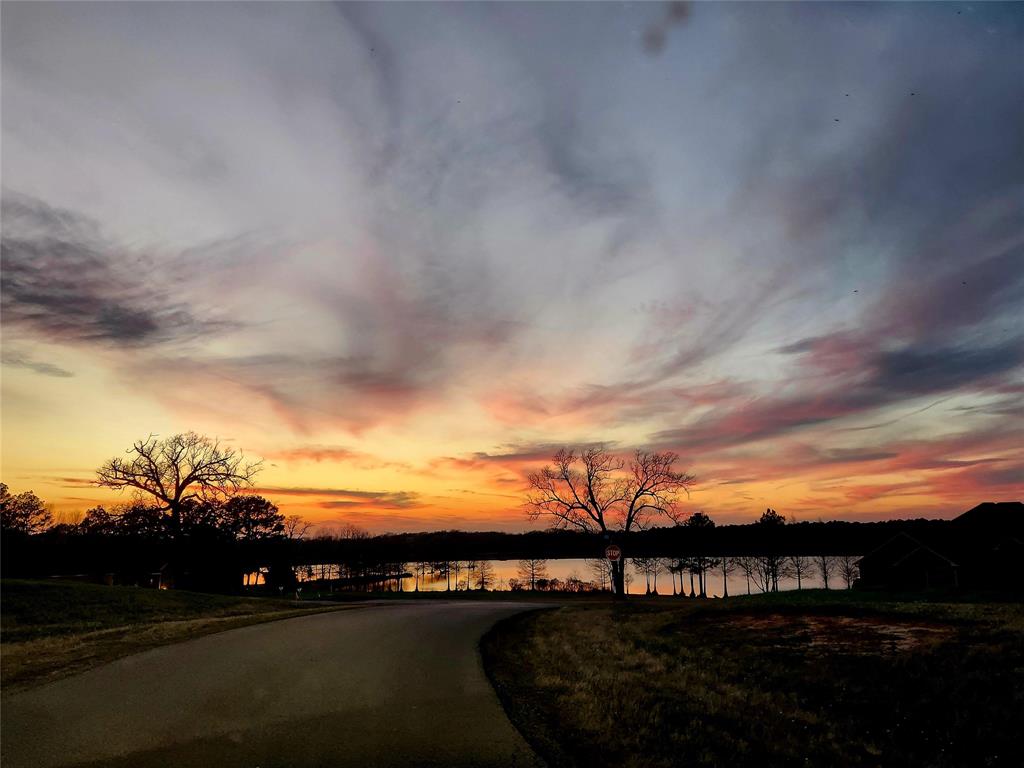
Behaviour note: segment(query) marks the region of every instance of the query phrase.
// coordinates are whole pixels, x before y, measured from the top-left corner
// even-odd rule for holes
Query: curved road
[[[337,611],[247,627],[141,653],[40,688],[3,697],[0,760],[5,768],[68,766],[201,766],[261,768],[280,766],[538,766],[542,764],[509,722],[482,669],[477,646],[481,636],[499,619],[538,606],[534,604],[456,602],[401,603]]]

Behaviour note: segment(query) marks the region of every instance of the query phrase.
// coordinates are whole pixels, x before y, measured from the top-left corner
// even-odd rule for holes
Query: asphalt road
[[[357,608],[247,627],[137,654],[87,672],[2,699],[0,761],[5,768],[48,768],[52,766],[212,766],[216,768],[298,766],[539,766],[540,761],[509,722],[482,669],[477,646],[481,636],[500,618],[537,606],[525,603],[430,602]]]

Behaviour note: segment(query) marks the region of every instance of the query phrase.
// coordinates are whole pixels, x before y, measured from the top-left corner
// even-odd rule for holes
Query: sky
[[[682,507],[727,522],[747,522],[769,506],[796,520],[952,516],[982,501],[1021,499],[1024,464],[1024,6],[990,3],[642,4],[2,3],[2,476],[14,492],[32,489],[67,517],[119,497],[91,485],[96,467],[141,437],[196,430],[265,460],[257,491],[325,528],[352,523],[374,531],[461,529],[525,530],[524,479],[562,445],[675,451],[698,480]]]

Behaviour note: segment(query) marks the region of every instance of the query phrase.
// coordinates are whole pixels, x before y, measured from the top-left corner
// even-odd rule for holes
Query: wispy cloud
[[[23,368],[42,375],[60,378],[70,378],[74,376],[73,372],[52,363],[35,359],[19,351],[4,349],[0,361],[5,366],[13,368]]]
[[[2,257],[5,276],[1,287],[5,325],[63,343],[99,343],[125,345],[139,345],[194,338],[226,327],[225,321],[199,318],[191,307],[163,284],[168,271],[148,255],[122,250],[102,236],[97,223],[72,211],[54,208],[45,202],[5,190],[2,196]]]
[[[57,386],[93,387],[93,408],[135,397],[138,417],[216,433],[229,429],[278,465],[272,486],[298,506],[402,521],[512,515],[504,501],[561,444],[675,448],[705,479],[706,508],[738,515],[773,492],[799,503],[874,514],[888,493],[894,504],[953,504],[984,486],[1006,494],[1019,458],[992,423],[1021,428],[1024,302],[1024,152],[1020,11],[988,3],[958,13],[929,4],[600,4],[108,4],[14,4],[4,12],[3,366],[40,374],[38,396],[16,375],[4,401],[26,404]],[[377,486],[388,469],[410,480],[400,491],[363,492],[332,484]],[[426,490],[439,481],[467,492],[445,500]]]

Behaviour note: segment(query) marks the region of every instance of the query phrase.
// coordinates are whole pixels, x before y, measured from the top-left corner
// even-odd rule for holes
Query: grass
[[[806,593],[707,601],[683,600],[632,601],[622,605],[576,605],[518,616],[499,624],[482,642],[485,666],[515,724],[551,766],[614,765],[629,766],[977,766],[1024,765],[1024,743],[1018,738],[1024,704],[1024,605],[1009,603],[888,602],[881,596],[804,591]]]
[[[0,678],[4,693],[37,685],[146,649],[245,625],[332,609],[321,606],[301,606],[290,600],[236,597],[177,591],[104,586],[74,582],[5,580],[0,585]]]

